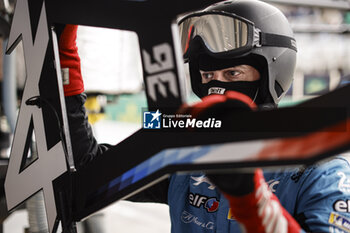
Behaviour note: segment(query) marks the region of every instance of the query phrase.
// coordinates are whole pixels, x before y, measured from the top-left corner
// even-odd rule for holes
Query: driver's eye
[[[202,77],[205,79],[212,79],[214,76],[214,74],[212,73],[202,73]]]
[[[231,70],[227,72],[229,76],[236,76],[240,74],[242,72],[240,72],[236,70]]]

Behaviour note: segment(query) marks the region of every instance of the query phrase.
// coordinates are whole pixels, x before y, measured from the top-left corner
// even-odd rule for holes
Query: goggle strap
[[[266,33],[262,33],[261,31],[260,37],[261,35],[260,40],[261,46],[267,46],[282,47],[289,48],[295,51],[297,51],[296,42],[294,38],[286,36],[274,34]]]

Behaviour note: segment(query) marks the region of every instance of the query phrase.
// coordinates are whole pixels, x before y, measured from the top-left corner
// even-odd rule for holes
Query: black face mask
[[[250,97],[255,102],[259,102],[258,99],[259,90],[260,84],[260,80],[254,81],[249,82],[249,81],[224,82],[215,80],[213,80],[201,85],[201,93],[202,97],[212,94],[224,94],[227,90],[236,91],[242,93]]]

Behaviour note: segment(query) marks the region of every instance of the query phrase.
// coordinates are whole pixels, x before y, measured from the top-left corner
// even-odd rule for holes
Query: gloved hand
[[[202,119],[206,119],[210,117],[214,117],[217,119],[223,119],[228,117],[226,116],[236,113],[244,111],[249,111],[256,110],[257,106],[250,97],[246,95],[239,92],[233,91],[227,91],[222,95],[213,94],[202,98],[202,101],[197,103],[193,105],[184,105],[180,108],[178,112],[184,114],[190,114],[193,118]]]
[[[183,106],[180,112],[192,115],[192,117],[205,120],[209,118],[221,119],[229,120],[228,117],[233,114],[244,111],[252,111],[258,108],[251,98],[241,93],[233,91],[228,91],[221,95],[210,95],[203,98],[201,102],[191,106]],[[254,175],[253,173],[247,173],[232,172],[224,174],[207,174],[207,177],[221,190],[231,195],[237,196],[241,196],[249,193],[253,191],[254,187],[253,179]]]
[[[230,118],[236,114],[242,112],[247,112],[254,111],[258,109],[263,110],[273,109],[276,106],[272,104],[256,105],[251,98],[239,92],[233,91],[227,91],[222,95],[215,94],[204,97],[201,102],[190,106],[186,105],[181,108],[180,113],[189,114],[195,118],[205,120],[209,118],[213,118],[226,121],[230,121]],[[206,174],[209,179],[222,191],[229,195],[239,197],[253,192],[254,188],[254,176],[257,171],[253,170],[249,172],[237,172],[233,171],[222,173],[210,173]],[[198,131],[198,128],[193,130]]]

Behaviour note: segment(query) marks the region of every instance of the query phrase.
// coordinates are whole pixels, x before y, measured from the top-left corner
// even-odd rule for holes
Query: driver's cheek
[[[252,69],[249,73],[249,81],[256,81],[260,79],[260,74],[256,69]]]

